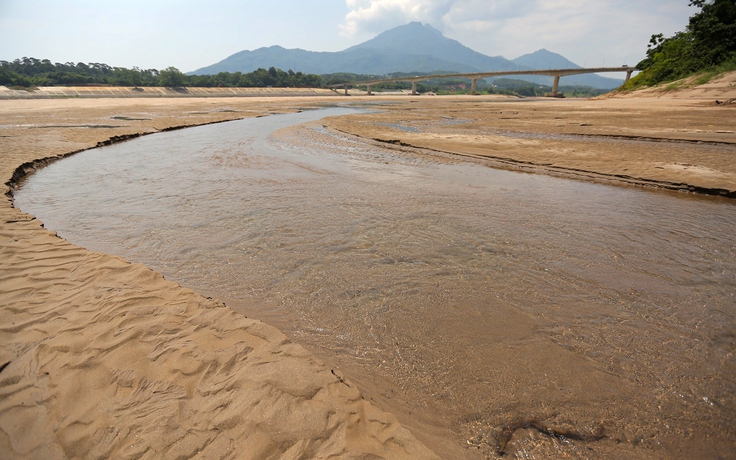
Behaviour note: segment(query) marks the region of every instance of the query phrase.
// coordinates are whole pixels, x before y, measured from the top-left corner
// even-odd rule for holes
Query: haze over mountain
[[[543,49],[520,57],[512,61],[500,56],[492,57],[477,52],[455,40],[450,39],[428,24],[424,25],[417,21],[384,32],[372,39],[339,52],[317,52],[273,46],[250,51],[241,51],[213,65],[196,70],[190,74],[215,74],[221,72],[251,72],[259,68],[273,67],[317,74],[325,74],[341,72],[380,75],[396,72],[432,72],[441,71],[447,73],[559,68],[580,68],[562,56]],[[563,78],[563,85],[584,85],[611,90],[621,85],[623,80],[601,77],[597,75],[588,74]],[[519,77],[534,83],[551,84],[551,77],[529,77]]]

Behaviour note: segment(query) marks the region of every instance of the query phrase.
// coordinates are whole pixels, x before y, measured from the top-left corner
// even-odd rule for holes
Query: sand
[[[439,458],[414,436],[421,437],[436,450],[445,440],[427,441],[427,433],[412,433],[392,415],[366,401],[349,378],[296,345],[275,328],[236,313],[216,299],[206,298],[138,264],[74,246],[43,227],[39,220],[12,207],[12,197],[6,196],[0,209],[0,450],[9,458]],[[393,147],[431,155],[447,155],[507,167],[619,183],[719,194],[736,192],[736,164],[730,159],[736,139],[735,104],[714,102],[735,98],[729,76],[707,93],[695,91],[593,100],[550,100],[524,101],[487,97],[393,97],[384,112],[330,120],[329,127]],[[336,98],[129,98],[0,100],[0,172],[7,186],[46,161],[38,161],[93,147],[103,141],[180,126],[202,124],[337,103]],[[345,102],[381,101],[380,97],[338,99]],[[384,124],[415,127],[420,132],[407,132]],[[625,140],[642,139],[640,147]]]

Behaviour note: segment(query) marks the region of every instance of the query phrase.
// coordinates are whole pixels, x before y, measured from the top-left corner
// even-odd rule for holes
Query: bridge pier
[[[629,69],[631,70],[627,70],[627,72],[624,83],[625,85],[630,79],[632,74],[635,69]]]
[[[475,95],[477,94],[476,89],[477,91],[477,79],[471,79],[471,95]]]
[[[418,82],[414,81],[412,83],[412,95],[417,95],[417,83]]]
[[[367,95],[369,96],[373,95],[371,89],[371,85],[366,85],[367,87]]]
[[[348,85],[346,85],[348,84],[344,85],[344,92],[345,96],[346,96],[350,95],[348,93]]]
[[[552,93],[551,92],[552,97],[558,97],[558,93],[559,83],[561,77],[559,76],[555,76],[554,79]]]

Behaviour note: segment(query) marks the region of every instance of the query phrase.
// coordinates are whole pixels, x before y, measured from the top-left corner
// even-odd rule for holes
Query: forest
[[[623,88],[628,90],[670,82],[688,77],[694,74],[703,74],[697,83],[704,83],[714,76],[724,72],[736,70],[736,0],[690,0],[690,6],[699,9],[690,19],[686,29],[670,37],[666,37],[662,34],[656,34],[652,36],[647,49],[646,58],[636,65],[642,72],[627,83]]]
[[[10,62],[0,60],[0,85],[12,87],[95,85],[127,86],[204,87],[319,87],[323,84],[321,77],[317,75],[283,70],[272,67],[268,69],[259,69],[249,73],[233,72],[222,72],[215,75],[186,75],[174,67],[169,67],[163,70],[115,67],[99,63],[53,63],[49,60],[24,57]]]

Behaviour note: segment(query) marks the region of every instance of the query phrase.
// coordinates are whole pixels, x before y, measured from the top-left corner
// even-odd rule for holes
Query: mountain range
[[[414,22],[385,31],[372,39],[338,52],[318,52],[274,46],[238,52],[215,64],[195,70],[190,74],[216,74],[220,72],[251,72],[259,68],[273,67],[315,74],[326,74],[343,72],[359,74],[384,75],[395,72],[427,72],[460,73],[509,70],[581,68],[563,56],[544,49],[510,60],[500,56],[491,57],[475,51],[455,40],[447,38],[438,30],[427,24]],[[621,85],[623,80],[603,77],[593,74],[564,77],[563,85],[581,85],[604,89],[612,89]],[[525,76],[517,78],[540,84],[551,84],[552,77]]]

